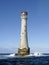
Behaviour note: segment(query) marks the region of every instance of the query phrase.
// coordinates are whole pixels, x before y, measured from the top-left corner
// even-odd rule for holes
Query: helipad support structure
[[[20,44],[20,48],[18,50],[18,54],[21,55],[28,55],[30,53],[30,49],[28,45],[28,41],[27,32],[27,17],[28,13],[26,11],[22,11],[24,12],[21,12],[21,31]]]

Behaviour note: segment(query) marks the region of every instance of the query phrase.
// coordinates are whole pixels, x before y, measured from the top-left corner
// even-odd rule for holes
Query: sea
[[[9,57],[9,54],[0,54],[0,65],[49,65],[49,54],[47,53],[48,54],[44,53],[43,56],[32,56],[20,57],[15,57],[17,56],[13,57]]]

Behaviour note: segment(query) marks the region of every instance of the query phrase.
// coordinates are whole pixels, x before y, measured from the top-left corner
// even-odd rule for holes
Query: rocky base
[[[30,53],[30,48],[26,48],[20,49],[19,47],[18,51],[18,55],[22,56],[27,55],[31,54]]]

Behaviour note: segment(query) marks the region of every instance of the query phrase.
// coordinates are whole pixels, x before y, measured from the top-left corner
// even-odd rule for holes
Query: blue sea
[[[39,56],[38,58],[38,56],[34,56],[22,57],[8,57],[9,54],[0,54],[0,65],[49,65],[49,54],[45,54],[44,52],[43,56]],[[44,55],[45,55],[45,56],[44,57]]]

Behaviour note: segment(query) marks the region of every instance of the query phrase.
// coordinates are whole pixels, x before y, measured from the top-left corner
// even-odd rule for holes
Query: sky
[[[10,50],[8,52],[18,52],[16,50],[19,48],[20,44],[20,38],[21,24],[21,12],[23,11],[27,11],[28,13],[27,27],[28,37],[28,44],[31,50],[31,52],[36,52],[37,51],[44,52],[48,52],[49,54],[49,0],[0,0],[0,53],[4,52],[2,51],[6,52],[7,52],[7,49]],[[6,48],[6,51],[5,50]]]

